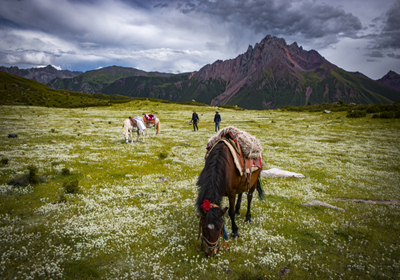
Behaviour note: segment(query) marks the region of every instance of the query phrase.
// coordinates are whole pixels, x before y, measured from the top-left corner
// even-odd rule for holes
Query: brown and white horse
[[[123,124],[123,131],[125,138],[125,143],[128,144],[129,140],[129,133],[131,138],[131,143],[133,143],[133,138],[132,134],[133,130],[137,130],[137,137],[136,142],[138,142],[141,130],[137,128],[136,120],[132,119],[133,121],[133,126],[131,120],[129,118],[125,120]],[[144,129],[142,133],[143,139],[144,142],[145,132],[146,134],[146,129]]]
[[[137,137],[136,142],[140,141],[139,140],[140,133],[142,133],[143,139],[144,142],[145,134],[147,134],[147,129],[145,129],[141,132],[142,131],[138,128],[137,121],[133,118],[129,119],[129,118],[124,121],[123,126],[123,131],[125,138],[125,142],[128,143],[129,141],[129,133],[131,138],[131,143],[133,143],[133,139],[132,134],[133,130],[137,130]],[[155,122],[144,122],[145,127],[148,128],[155,127],[155,134],[157,135],[160,131],[160,122],[158,118],[156,117],[154,121]]]

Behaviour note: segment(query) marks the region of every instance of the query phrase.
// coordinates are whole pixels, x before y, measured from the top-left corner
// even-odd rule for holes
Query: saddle
[[[259,169],[262,169],[262,157],[261,153],[258,158],[246,158],[242,151],[240,142],[232,133],[228,131],[228,132],[220,136],[223,136],[217,140],[212,146],[208,146],[205,158],[207,158],[209,154],[212,150],[219,142],[223,142],[229,149],[234,159],[235,165],[239,172],[241,176],[245,176],[249,175]]]
[[[143,121],[144,123],[148,123],[155,124],[156,120],[156,115],[150,114],[145,114],[143,117]]]
[[[136,125],[135,120],[134,122],[133,118],[129,117],[130,122],[131,126],[132,126]]]

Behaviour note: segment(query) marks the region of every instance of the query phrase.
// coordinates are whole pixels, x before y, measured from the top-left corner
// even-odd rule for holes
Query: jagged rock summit
[[[315,50],[306,51],[295,42],[288,45],[284,39],[268,35],[253,47],[249,46],[246,52],[233,59],[223,61],[219,60],[202,68],[190,77],[207,83],[218,81],[226,86],[223,91],[211,100],[211,105],[225,105],[246,104],[246,108],[259,109],[270,109],[288,105],[305,105],[311,102],[312,104],[342,100],[348,103],[389,103],[400,99],[400,94],[393,91],[387,91],[385,87],[377,87],[376,82],[360,73],[350,73],[329,62]]]
[[[337,67],[329,62],[324,58],[315,50],[307,51],[305,50],[295,42],[287,46],[285,39],[274,37],[268,35],[259,43],[253,47],[249,46],[246,52],[233,59],[224,61],[219,60],[210,65],[207,65],[200,69],[194,76],[201,80],[216,79],[221,79],[226,81],[226,90],[221,94],[212,100],[211,105],[226,104],[234,97],[236,93],[244,87],[250,86],[265,75],[265,71],[270,72],[270,82],[274,84],[280,80],[285,73],[289,73],[302,81],[302,76],[297,73],[316,69],[324,65],[326,69],[318,74],[321,78],[328,74],[330,69],[336,69]]]

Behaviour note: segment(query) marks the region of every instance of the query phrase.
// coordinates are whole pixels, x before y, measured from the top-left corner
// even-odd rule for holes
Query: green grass
[[[193,205],[197,196],[196,180],[203,167],[206,143],[214,134],[214,107],[194,103],[176,104],[154,100],[138,99],[131,102],[102,107],[75,109],[17,106],[0,106],[0,158],[9,160],[0,167],[0,278],[35,279],[206,279],[280,279],[284,271],[287,279],[399,279],[400,238],[400,206],[363,204],[336,198],[371,199],[400,199],[400,120],[375,118],[369,115],[362,118],[346,118],[347,111],[325,114],[318,112],[264,111],[237,110],[233,107],[218,108],[222,117],[221,128],[232,125],[255,136],[262,144],[264,169],[277,168],[304,174],[306,179],[280,178],[263,178],[264,202],[254,196],[252,206],[252,225],[244,224],[247,199],[243,198],[241,214],[237,219],[241,238],[229,241],[231,251],[224,249],[214,258],[205,258],[203,252],[196,252],[199,219]],[[153,129],[144,142],[124,143],[122,128],[123,119],[143,113],[154,113],[161,119],[161,133],[155,137]],[[30,165],[38,168],[37,175],[46,177],[48,181],[33,186],[15,187],[5,185],[9,179],[28,174]],[[305,207],[301,204],[313,200],[319,200],[347,210],[343,212],[323,207]],[[200,116],[199,131],[194,133],[188,123],[194,108]],[[80,192],[71,194],[65,192],[65,184],[77,180]],[[232,232],[229,218],[225,217],[228,233]],[[6,138],[11,133],[17,134],[18,138]],[[229,205],[225,197],[223,206]]]
[[[73,108],[100,106],[109,106],[114,103],[130,102],[131,98],[125,96],[117,95],[93,94],[63,90],[55,90],[35,81],[6,73],[0,71],[0,105],[27,105],[34,106]]]

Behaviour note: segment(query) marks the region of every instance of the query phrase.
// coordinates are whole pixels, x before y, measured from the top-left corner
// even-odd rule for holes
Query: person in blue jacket
[[[190,121],[192,121],[194,132],[197,128],[198,131],[198,126],[197,124],[199,120],[198,114],[197,114],[195,110],[194,109],[192,116],[192,120]]]
[[[215,132],[219,131],[220,128],[221,116],[219,113],[219,111],[217,110],[214,117],[215,128]]]

